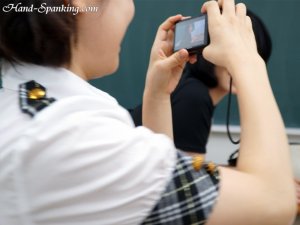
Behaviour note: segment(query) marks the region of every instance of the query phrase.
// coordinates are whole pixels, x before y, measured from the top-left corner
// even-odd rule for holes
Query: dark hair
[[[61,66],[64,64],[69,64],[71,57],[71,41],[74,37],[76,33],[76,18],[69,12],[58,12],[40,13],[36,11],[30,12],[17,12],[14,10],[5,13],[3,7],[13,4],[15,6],[18,4],[23,7],[28,7],[39,8],[43,5],[49,7],[59,7],[65,4],[66,1],[62,0],[0,0],[0,57],[12,62],[24,62],[47,66]]]
[[[251,19],[257,45],[258,52],[263,59],[267,63],[271,55],[272,49],[272,41],[269,33],[266,27],[263,22],[258,16],[248,9],[247,14]],[[207,86],[210,88],[216,87],[218,85],[218,81],[214,71],[214,65],[203,58],[201,53],[197,55],[197,63],[193,64],[187,64],[186,70],[189,70],[189,75],[197,78],[203,82]]]

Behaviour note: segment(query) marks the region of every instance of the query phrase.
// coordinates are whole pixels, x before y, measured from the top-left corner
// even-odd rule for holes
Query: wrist
[[[147,101],[154,102],[159,102],[161,103],[166,102],[166,103],[170,102],[170,94],[165,92],[153,91],[149,89],[145,89],[144,91],[143,98],[143,102]]]
[[[262,76],[260,72],[266,69],[266,65],[264,61],[260,56],[259,54],[253,54],[255,55],[250,55],[243,57],[238,57],[230,62],[229,63],[228,70],[232,77],[236,80],[244,79],[245,78],[249,76],[253,76],[257,75]]]
[[[172,117],[171,102],[170,95],[158,93],[153,94],[152,92],[145,91],[144,94],[143,99],[142,120],[143,126],[147,127],[153,131],[153,132],[165,134],[171,138],[173,138]]]

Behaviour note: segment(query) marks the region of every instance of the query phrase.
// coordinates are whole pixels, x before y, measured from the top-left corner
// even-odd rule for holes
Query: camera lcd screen
[[[181,21],[176,24],[175,31],[174,48],[174,52],[184,48],[193,53],[205,47],[208,43],[207,17],[206,15],[202,15],[202,16],[185,20]]]

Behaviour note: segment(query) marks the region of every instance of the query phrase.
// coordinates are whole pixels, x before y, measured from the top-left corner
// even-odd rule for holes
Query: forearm
[[[240,110],[242,130],[241,139],[241,150],[239,159],[238,168],[243,171],[258,175],[265,179],[269,179],[285,185],[285,180],[292,179],[292,173],[290,167],[290,163],[287,139],[283,122],[269,83],[265,63],[258,57],[252,57],[249,61],[243,64],[235,65],[231,72],[234,77],[237,90]],[[238,76],[233,75],[238,74]]]
[[[159,27],[151,52],[150,61],[147,73],[146,83],[145,87],[143,100],[142,119],[143,125],[158,133],[162,133],[167,135],[173,139],[172,114],[170,96],[176,87],[179,81],[185,65],[188,60],[189,62],[189,55],[186,49],[182,49],[174,53],[173,54],[172,46],[174,34],[173,28],[177,22],[183,19],[183,15],[175,15],[177,16],[170,17],[163,23]]]
[[[203,50],[203,55],[216,65],[225,67],[233,78],[237,93],[240,111],[242,128],[240,154],[236,171],[225,168],[220,169],[221,179],[221,185],[218,203],[208,225],[221,224],[243,224],[247,225],[260,224],[291,224],[295,210],[295,189],[293,183],[289,157],[288,144],[283,122],[269,83],[265,64],[258,54],[251,19],[245,15],[247,11],[245,4],[234,5],[234,0],[219,1],[219,5],[214,1],[209,1],[204,4],[201,12],[207,12],[209,20],[210,45]],[[220,12],[220,3],[223,8]],[[227,206],[230,201],[230,207]]]
[[[171,107],[170,96],[170,95],[159,96],[155,96],[146,91],[144,93],[143,99],[142,120],[143,126],[145,126],[157,133],[167,134],[166,135],[173,139],[172,113]]]

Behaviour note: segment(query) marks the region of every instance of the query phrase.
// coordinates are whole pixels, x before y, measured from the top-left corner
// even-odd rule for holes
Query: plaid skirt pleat
[[[218,196],[219,184],[219,177],[217,168],[213,171],[209,171],[205,165],[198,171],[195,170],[192,164],[192,157],[188,156],[184,153],[179,151],[177,157],[177,163],[171,179],[165,191],[162,195],[161,198],[149,216],[144,220],[143,225],[156,225],[160,224],[171,225],[200,225],[205,223],[212,210]]]

